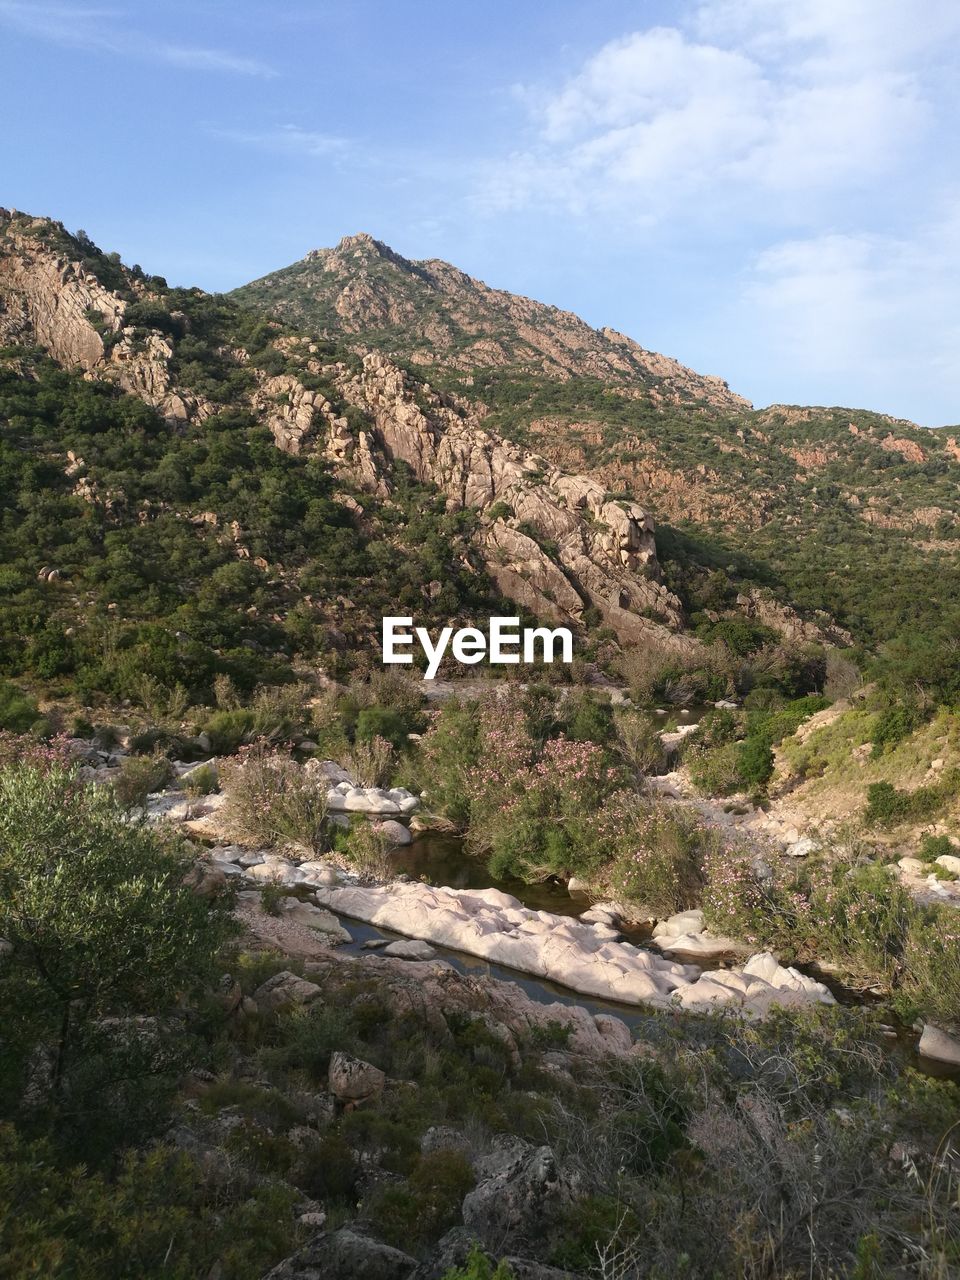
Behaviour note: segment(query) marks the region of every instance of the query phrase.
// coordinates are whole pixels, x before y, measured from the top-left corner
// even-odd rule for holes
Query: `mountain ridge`
[[[612,328],[595,329],[572,312],[488,285],[440,258],[410,260],[366,232],[343,237],[333,249],[313,248],[298,262],[231,292],[243,302],[270,306],[288,320],[331,328],[339,327],[342,332],[360,334],[371,345],[429,367],[431,351],[442,356],[445,364],[465,370],[511,364],[560,376],[601,376],[627,384],[639,380],[650,394],[679,403],[701,399],[716,407],[747,408],[750,402],[732,392],[722,378],[696,373],[666,355],[650,351]],[[291,272],[298,276],[298,286],[321,290],[325,301],[314,308],[291,297],[283,287]],[[517,327],[513,336],[492,337],[504,318]],[[402,348],[396,348],[397,328],[404,326],[408,337]],[[403,297],[402,280],[414,291],[410,297]]]

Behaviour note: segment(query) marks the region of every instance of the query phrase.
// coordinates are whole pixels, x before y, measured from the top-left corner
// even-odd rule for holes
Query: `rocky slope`
[[[594,330],[572,313],[485,285],[442,260],[410,261],[365,233],[344,237],[335,248],[312,250],[303,260],[234,291],[235,298],[266,307],[296,324],[331,333],[356,335],[364,345],[376,347],[424,366],[438,365],[463,371],[510,366],[555,377],[592,377],[624,386],[659,403],[688,404],[702,403],[727,410],[748,409],[749,402],[730,391],[723,379],[695,373],[669,357],[646,350],[631,339],[611,329]]]
[[[651,516],[637,503],[609,499],[604,487],[588,476],[565,474],[542,458],[485,430],[469,406],[412,378],[379,353],[367,353],[360,364],[331,357],[327,348],[276,329],[268,360],[258,368],[244,344],[227,334],[217,337],[216,358],[245,375],[246,382],[232,396],[231,407],[253,413],[285,453],[320,455],[343,482],[389,500],[399,462],[446,497],[448,507],[479,512],[475,543],[488,572],[502,595],[537,617],[580,627],[588,617],[604,621],[627,644],[652,631],[669,640],[682,626],[681,603],[661,584]],[[0,340],[8,347],[39,345],[66,367],[80,367],[88,378],[110,381],[157,408],[173,424],[197,424],[222,407],[181,377],[183,334],[192,339],[190,319],[170,305],[164,282],[141,277],[102,257],[83,260],[83,247],[56,223],[3,212],[0,218]],[[270,372],[277,361],[285,367],[282,373]],[[114,275],[107,288],[102,275]]]
[[[595,331],[574,316],[479,283],[445,262],[411,262],[368,236],[359,234],[243,287],[234,296],[330,336],[418,367],[442,390],[483,420],[486,430],[540,455],[561,472],[586,473],[598,485],[702,541],[694,556],[773,589],[807,614],[823,608],[866,643],[874,643],[916,617],[916,583],[960,585],[960,448],[956,429],[926,430],[886,415],[848,409],[775,405],[757,412],[716,378],[703,377],[608,330]],[[667,576],[675,590],[690,566]],[[699,606],[688,591],[690,612]]]

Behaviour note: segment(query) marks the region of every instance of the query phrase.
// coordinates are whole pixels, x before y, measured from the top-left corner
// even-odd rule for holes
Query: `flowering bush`
[[[598,845],[611,860],[610,881],[618,896],[641,904],[652,913],[664,916],[698,905],[704,881],[703,866],[705,857],[715,838],[693,815],[681,810],[669,812],[662,806],[652,805],[629,791],[620,791],[608,798],[600,812],[597,825]]]
[[[268,844],[294,841],[317,851],[325,847],[327,806],[325,785],[318,785],[290,755],[261,745],[241,748],[236,757],[221,763],[220,781],[226,800],[223,812],[226,826],[237,840]]]
[[[618,770],[609,765],[605,751],[593,742],[573,742],[563,737],[549,739],[538,749],[521,722],[513,718],[501,722],[492,708],[481,713],[481,757],[466,777],[471,815],[469,842],[476,849],[489,854],[491,871],[495,876],[516,875],[529,879],[591,871],[604,857],[593,830],[597,810],[620,781]]]
[[[876,864],[849,867],[841,864],[822,874],[811,889],[810,900],[818,931],[818,943],[821,953],[858,972],[881,976],[889,982],[895,978],[902,964],[903,952],[912,912],[911,899],[896,879],[891,868]]]
[[[806,951],[811,928],[810,901],[794,871],[765,871],[761,873],[744,854],[715,845],[704,861],[705,884],[702,901],[707,924],[716,931],[757,947],[772,947],[784,952]]]

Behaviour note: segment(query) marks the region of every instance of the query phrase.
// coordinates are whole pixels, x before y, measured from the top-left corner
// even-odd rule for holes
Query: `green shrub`
[[[29,1055],[38,1044],[52,1046],[54,1069],[45,1084],[56,1104],[71,1102],[74,1121],[93,1082],[84,1076],[84,1064],[109,1058],[113,1042],[119,1043],[128,1062],[126,1075],[136,1070],[144,1077],[159,1069],[160,1054],[153,1063],[149,1035],[141,1039],[124,1034],[123,1024],[103,1024],[102,1019],[147,1013],[159,1019],[184,992],[196,991],[210,977],[217,949],[233,929],[226,897],[200,898],[186,882],[192,860],[185,848],[172,837],[133,821],[110,787],[80,784],[74,771],[55,761],[48,763],[23,763],[0,768],[0,934],[14,946],[0,970],[0,999],[3,1003],[5,1049],[21,1048]]]
[[[948,835],[936,836],[925,834],[916,855],[923,861],[933,863],[940,856],[954,854],[955,846]]]
[[[872,758],[878,758],[909,736],[922,722],[922,717],[916,708],[900,704],[896,704],[885,708],[875,717],[870,736]]]
[[[749,787],[763,787],[771,776],[774,768],[774,758],[772,749],[764,739],[754,736],[746,739],[739,747],[737,769],[741,782]]]
[[[379,706],[370,706],[362,709],[357,716],[355,736],[358,741],[369,742],[378,736],[390,743],[397,750],[406,745],[408,729],[404,716],[394,708]]]
[[[119,775],[114,781],[113,785],[118,801],[127,810],[141,809],[145,807],[148,795],[164,790],[174,780],[175,772],[169,759],[160,753],[149,756],[127,756],[121,762]]]
[[[261,746],[242,749],[236,757],[224,761],[220,768],[221,788],[227,798],[222,813],[225,824],[235,838],[241,841],[271,845],[291,841],[318,852],[326,846],[326,783],[312,777],[289,755]]]
[[[388,1243],[407,1249],[417,1249],[437,1239],[460,1220],[460,1211],[463,1198],[476,1182],[468,1159],[459,1151],[441,1150],[419,1156],[405,1183],[384,1185],[378,1188],[364,1205],[364,1214],[372,1223],[377,1235]]]
[[[514,1280],[515,1274],[505,1259],[496,1264],[490,1260],[479,1244],[475,1244],[471,1250],[466,1263],[462,1268],[458,1267],[446,1272],[441,1280]]]
[[[0,680],[0,731],[5,731],[22,734],[32,731],[45,732],[47,726],[35,702],[9,682]]]
[[[251,709],[217,710],[203,725],[202,730],[209,739],[212,753],[218,756],[235,754],[239,747],[250,742],[255,732],[255,718]]]

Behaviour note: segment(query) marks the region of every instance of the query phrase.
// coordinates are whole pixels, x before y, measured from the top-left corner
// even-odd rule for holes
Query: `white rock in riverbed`
[[[569,918],[524,908],[516,899],[497,890],[456,890],[409,882],[384,886],[317,889],[317,901],[333,910],[396,932],[473,955],[558,983],[580,993],[630,1004],[649,1004],[665,1008],[676,998],[687,1007],[708,1007],[717,1002],[733,1004],[752,1014],[766,1013],[772,1003],[834,1002],[826,987],[778,964],[772,956],[755,957],[744,969],[702,974],[692,966],[682,965],[627,943],[599,937],[591,926]]]
[[[334,812],[347,812],[366,813],[372,815],[394,815],[412,813],[419,805],[419,800],[409,792],[402,788],[395,788],[388,791],[377,787],[361,788],[342,782],[330,788],[327,794],[328,808]]]

